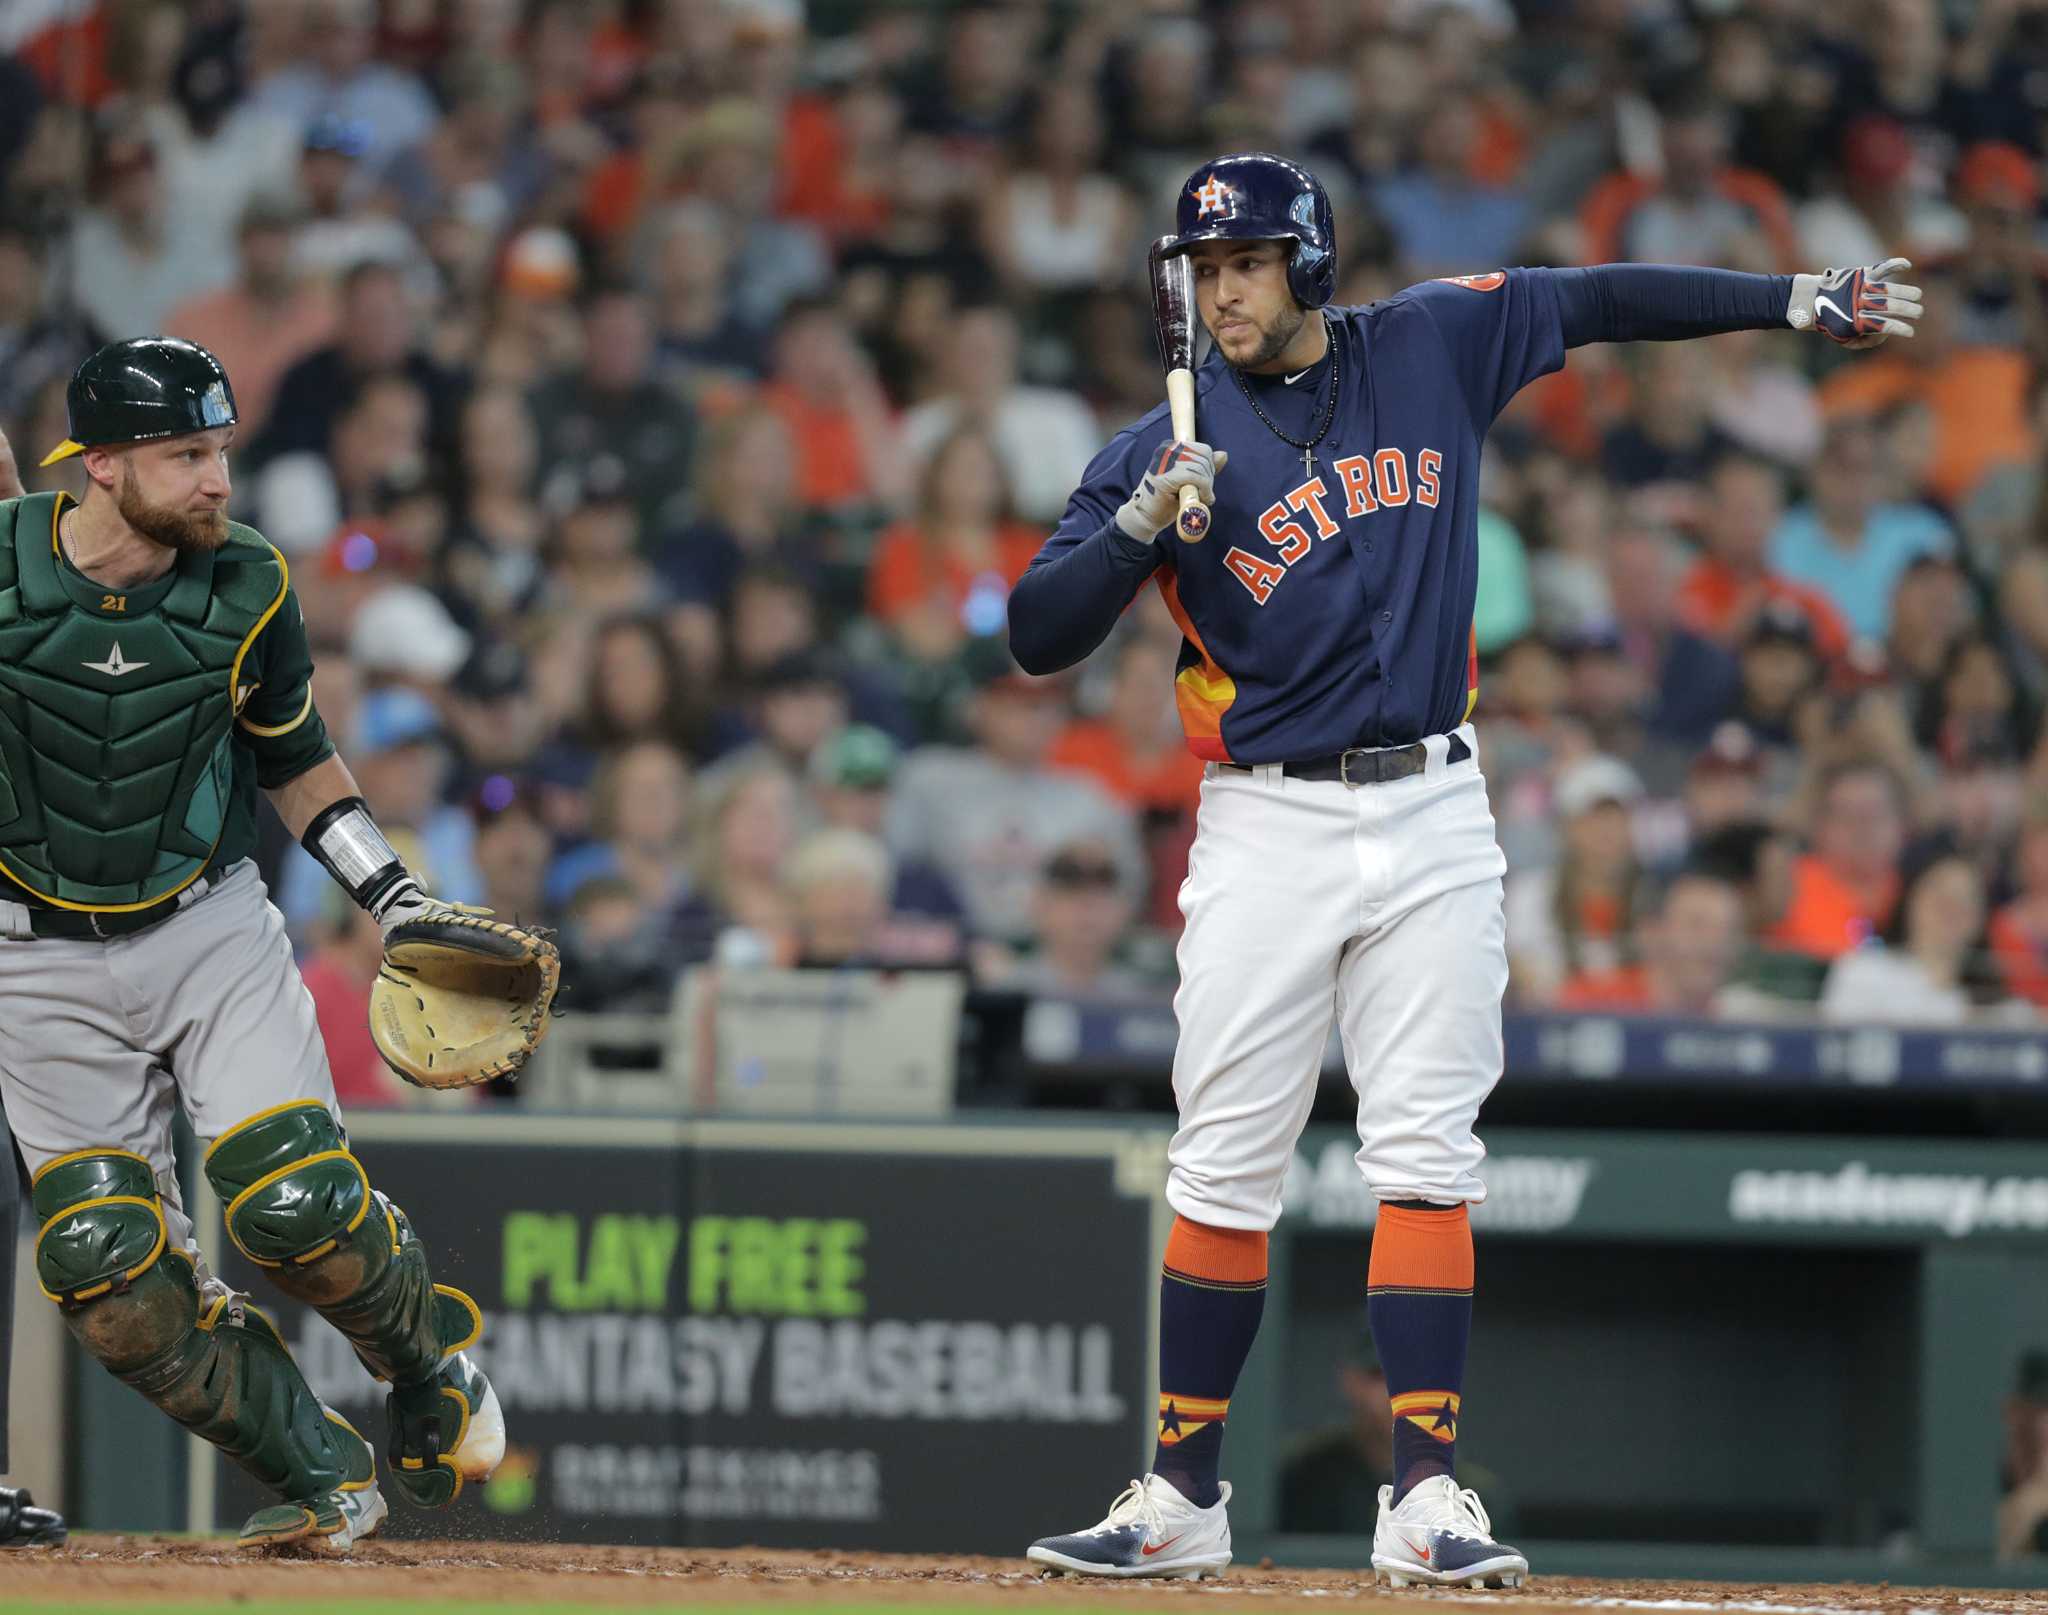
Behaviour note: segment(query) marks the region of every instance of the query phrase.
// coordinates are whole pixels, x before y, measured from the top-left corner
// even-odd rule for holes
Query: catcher
[[[372,998],[373,1035],[400,1074],[430,1086],[459,1086],[515,1071],[545,1029],[556,978],[555,950],[542,938],[429,898],[381,834],[312,703],[310,650],[283,556],[255,531],[226,519],[235,398],[219,361],[191,343],[151,337],[113,343],[84,360],[68,387],[70,435],[42,463],[80,454],[89,486],[82,504],[59,492],[0,501],[0,1094],[32,1173],[38,1279],[85,1350],[178,1422],[216,1445],[281,1499],[246,1522],[241,1542],[345,1551],[386,1517],[369,1442],[316,1398],[266,1315],[208,1272],[174,1178],[170,1118],[181,1102],[199,1137],[230,1240],[284,1292],[321,1312],[387,1386],[389,1482],[415,1504],[433,1509],[493,1472],[506,1447],[502,1415],[489,1383],[466,1354],[483,1321],[470,1296],[432,1280],[425,1246],[349,1150],[315,1019],[284,929],[251,862],[259,788],[306,847],[385,928],[387,963]]]

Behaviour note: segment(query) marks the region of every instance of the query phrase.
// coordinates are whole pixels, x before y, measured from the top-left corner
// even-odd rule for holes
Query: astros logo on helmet
[[[1219,181],[1212,172],[1201,187],[1193,189],[1192,194],[1199,204],[1198,218],[1234,219],[1236,212],[1235,191]]]

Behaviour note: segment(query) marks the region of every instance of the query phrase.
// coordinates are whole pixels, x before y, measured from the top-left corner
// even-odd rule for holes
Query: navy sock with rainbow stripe
[[[1199,1508],[1214,1505],[1219,1495],[1220,1453],[1230,1397],[1254,1341],[1262,1315],[1267,1281],[1267,1233],[1217,1228],[1177,1217],[1169,1236],[1161,1280],[1159,1429],[1153,1469]]]
[[[1380,1204],[1368,1273],[1368,1311],[1373,1340],[1387,1379],[1393,1414],[1393,1483],[1396,1503],[1419,1481],[1434,1475],[1454,1475],[1464,1371],[1471,1324],[1474,1268],[1468,1208],[1411,1201]]]

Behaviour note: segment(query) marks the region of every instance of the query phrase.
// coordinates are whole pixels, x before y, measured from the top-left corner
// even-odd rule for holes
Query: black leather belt
[[[160,923],[217,885],[227,871],[213,868],[183,892],[144,908],[119,912],[99,912],[32,907],[26,908],[30,934],[33,939],[107,940],[137,933]]]
[[[1427,743],[1419,741],[1404,747],[1384,749],[1353,749],[1323,757],[1284,764],[1281,771],[1288,777],[1314,781],[1338,781],[1350,786],[1386,783],[1424,773],[1428,759]],[[1448,737],[1446,766],[1468,761],[1472,755],[1470,748],[1456,733]],[[1253,766],[1227,763],[1218,765],[1224,772],[1253,773]]]

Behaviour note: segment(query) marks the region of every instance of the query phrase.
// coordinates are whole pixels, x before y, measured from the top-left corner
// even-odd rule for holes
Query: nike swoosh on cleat
[[[1141,1548],[1141,1556],[1149,1557],[1171,1546],[1180,1539],[1178,1535],[1154,1545],[1146,1545]]]

